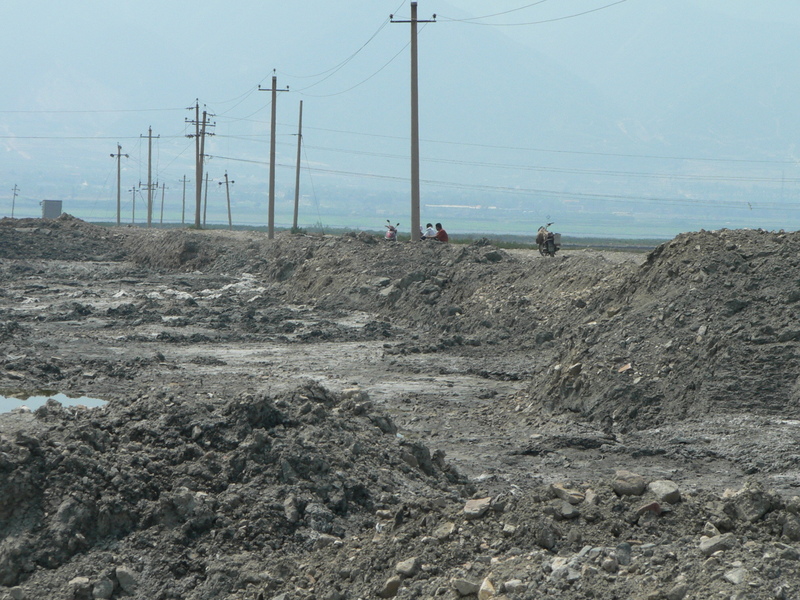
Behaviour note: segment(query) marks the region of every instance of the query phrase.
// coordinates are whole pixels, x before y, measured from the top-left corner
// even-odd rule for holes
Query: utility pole
[[[132,192],[132,218],[131,223],[135,225],[135,203],[136,193],[137,191],[135,186],[128,191]]]
[[[268,239],[274,239],[274,219],[275,197],[275,165],[276,143],[276,103],[278,91],[288,91],[288,87],[284,90],[277,90],[277,77],[273,74],[271,90],[262,89],[259,85],[259,91],[271,91],[272,95],[271,120],[270,160],[269,189],[268,226]]]
[[[164,201],[165,185],[165,183],[162,183],[162,194],[161,199],[160,220],[160,224],[164,225],[163,224]]]
[[[411,21],[393,20],[394,15],[389,15],[392,23],[411,23],[411,29],[411,237],[412,241],[420,241],[420,192],[419,169],[419,121],[418,98],[418,75],[417,24],[435,22],[436,17],[435,13],[431,20],[419,21],[417,17],[417,2],[411,2]]]
[[[182,208],[182,216],[181,221],[182,227],[185,223],[185,212],[186,190],[186,186],[187,182],[186,175],[184,175],[182,181],[183,185]]]
[[[201,226],[201,205],[203,174],[204,144],[205,136],[214,134],[206,131],[207,126],[213,127],[216,124],[207,122],[209,116],[213,116],[204,111],[202,115],[202,121],[200,120],[199,109],[199,102],[196,102],[195,111],[195,121],[187,120],[185,121],[190,124],[194,124],[196,128],[196,133],[187,135],[187,137],[194,137],[196,142],[196,190],[195,213],[195,227],[199,229]]]
[[[205,229],[206,223],[207,204],[208,184],[208,172],[205,175],[205,188],[204,199],[203,214],[202,225]]]
[[[148,169],[147,192],[147,227],[151,227],[152,221],[153,195],[152,168],[152,127],[150,127],[148,131]],[[158,185],[156,182],[156,188]]]
[[[303,105],[302,99],[299,104],[299,122],[298,129],[297,154],[296,167],[295,192],[293,222],[293,232],[298,230],[299,193],[300,175],[301,147],[302,137],[302,127]]]
[[[18,194],[19,190],[17,184],[15,184],[13,189],[12,190],[13,194],[12,199],[12,204],[11,217],[13,220],[14,216],[15,204],[15,200]]]
[[[121,146],[118,142],[117,147],[118,153],[109,155],[113,158],[116,157],[117,161],[117,226],[120,226],[121,222],[121,156],[128,158],[128,154],[121,154]]]
[[[236,182],[232,181],[234,180],[228,181],[228,177],[227,172],[224,173],[225,180],[224,182],[226,190],[227,203],[229,226],[229,230],[232,229],[232,223],[231,208],[229,188],[229,183],[232,184]],[[223,184],[223,182],[219,182],[219,186]]]

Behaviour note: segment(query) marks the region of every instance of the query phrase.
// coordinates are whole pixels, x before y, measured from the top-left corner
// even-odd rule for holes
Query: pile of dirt
[[[648,481],[633,473],[620,470],[612,480],[557,484],[490,497],[460,476],[439,454],[399,436],[390,418],[376,410],[361,389],[335,394],[313,382],[279,398],[244,396],[228,401],[147,396],[94,409],[64,408],[53,400],[33,413],[18,412],[4,417],[0,439],[1,503],[0,581],[12,598],[91,598],[213,599],[417,597],[599,598],[639,597],[657,599],[726,595],[739,598],[795,598],[800,591],[795,577],[800,559],[800,497],[788,502],[754,484],[723,495],[707,492],[687,493],[670,481]]]
[[[797,342],[800,338],[800,233],[724,230],[684,234],[652,251],[643,265],[622,285],[604,292],[599,302],[589,303],[563,338],[557,364],[535,378],[529,390],[533,410],[570,411],[596,421],[612,421],[624,430],[632,426],[642,427],[688,417],[699,417],[734,411],[751,411],[791,418],[800,417],[800,353]]]
[[[53,399],[33,413],[19,412],[4,417],[1,437],[0,529],[0,585],[11,587],[22,584],[14,596],[60,598],[73,586],[75,597],[218,598],[261,581],[266,564],[286,562],[285,571],[296,572],[289,557],[331,546],[340,547],[342,540],[374,531],[377,511],[392,509],[393,524],[399,525],[412,506],[456,500],[470,489],[465,479],[445,463],[442,453],[432,455],[425,446],[404,440],[389,417],[377,410],[358,388],[335,396],[314,382],[278,398],[247,395],[228,401],[143,396],[128,402],[118,401],[97,409],[65,408]],[[129,569],[130,584],[118,571]]]
[[[111,261],[125,260],[127,253],[123,246],[127,230],[105,228],[90,224],[65,213],[56,219],[12,219],[7,217],[0,219],[0,258],[18,259],[22,258],[27,259]]]

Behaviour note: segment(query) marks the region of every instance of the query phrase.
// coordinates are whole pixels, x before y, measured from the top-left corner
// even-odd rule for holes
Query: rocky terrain
[[[64,215],[55,221],[2,219],[0,229],[0,395],[17,398],[60,393],[106,400],[102,407],[63,406],[54,400],[33,411],[21,407],[0,416],[0,598],[334,600],[365,598],[495,598],[800,599],[800,380],[799,373],[800,233],[749,231],[687,232],[643,255],[576,249],[547,259],[529,251],[503,251],[484,239],[471,244],[389,243],[362,232],[335,237],[241,232],[103,228]]]

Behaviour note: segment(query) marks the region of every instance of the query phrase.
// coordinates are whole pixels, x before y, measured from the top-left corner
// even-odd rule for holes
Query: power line
[[[479,25],[495,27],[504,27],[525,26],[536,25],[560,21],[580,17],[592,13],[604,10],[627,1],[628,0],[619,0],[603,6],[577,13],[554,18],[522,23],[480,23],[469,20],[440,17],[444,20],[451,22],[461,22],[470,25]]]
[[[0,110],[0,114],[93,114],[116,113],[147,112],[183,111],[183,108],[153,108],[149,109],[113,109],[91,110]]]
[[[528,196],[537,195],[569,199],[604,200],[615,201],[657,203],[698,206],[726,207],[741,208],[747,202],[725,201],[711,201],[702,199],[680,198],[650,197],[619,194],[606,194],[579,192],[569,192],[540,188],[526,188],[511,186],[498,186],[424,179],[420,181],[431,186],[478,191],[483,191]],[[304,166],[307,172],[313,172],[352,177],[403,182],[407,181],[407,177],[328,169],[317,167]],[[799,210],[795,205],[771,203],[759,203],[759,207],[780,210]],[[221,156],[215,156],[215,158],[237,162],[260,164],[269,164],[262,161]],[[276,167],[295,169],[295,165],[277,163]]]
[[[539,1],[520,7],[501,12],[483,16],[477,17],[473,17],[462,19],[450,19],[443,17],[445,19],[449,21],[465,22],[485,19],[503,15],[508,14],[526,9],[543,3],[549,0],[539,0]]]

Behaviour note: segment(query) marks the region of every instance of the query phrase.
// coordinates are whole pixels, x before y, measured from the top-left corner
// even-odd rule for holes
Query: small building
[[[44,200],[41,202],[42,208],[42,219],[55,219],[61,216],[62,212],[62,200]]]

